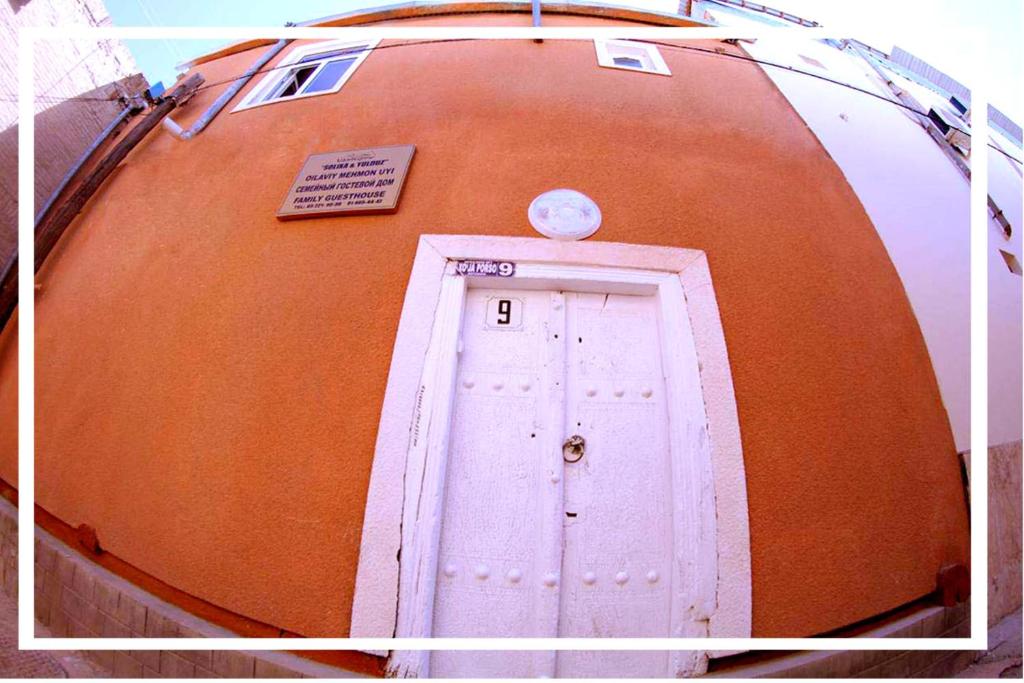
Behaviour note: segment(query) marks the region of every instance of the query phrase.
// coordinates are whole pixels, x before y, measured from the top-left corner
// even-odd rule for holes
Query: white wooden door
[[[564,420],[564,296],[557,292],[471,289],[467,291],[450,437],[432,628],[434,636],[467,637],[557,636],[559,573],[561,557],[561,442]],[[447,651],[431,653],[430,677],[466,676],[534,677],[554,674],[554,653],[517,652],[501,653]]]
[[[673,544],[671,488],[672,476],[656,297],[471,288],[467,293],[447,470],[432,630],[434,636],[488,636],[661,637],[669,635]],[[664,676],[670,668],[665,652],[500,652],[469,652],[433,652],[430,663],[430,676]],[[578,462],[566,462],[561,444],[575,434],[586,442]]]
[[[565,532],[559,624],[560,637],[667,637],[670,633],[670,606],[672,537],[671,467],[656,299],[652,296],[569,294],[567,301],[567,429],[585,438],[584,455],[578,462],[565,464],[564,516]],[[557,674],[565,677],[620,675],[638,677],[664,676],[669,669],[666,652],[589,652],[565,651],[558,654]]]

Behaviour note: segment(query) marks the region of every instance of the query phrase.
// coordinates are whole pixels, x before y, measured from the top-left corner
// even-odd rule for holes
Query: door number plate
[[[523,302],[519,299],[508,297],[492,297],[488,299],[485,320],[486,329],[509,330],[520,329],[522,325]]]

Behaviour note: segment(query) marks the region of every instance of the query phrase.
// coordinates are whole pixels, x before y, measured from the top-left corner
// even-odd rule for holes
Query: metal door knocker
[[[582,459],[584,455],[585,446],[585,442],[584,438],[578,435],[572,435],[563,445],[563,458],[566,463],[575,463]]]

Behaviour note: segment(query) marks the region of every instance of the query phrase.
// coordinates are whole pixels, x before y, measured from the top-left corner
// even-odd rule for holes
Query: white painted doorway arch
[[[596,242],[561,243],[541,239],[429,235],[421,238],[403,309],[381,419],[364,524],[352,617],[352,637],[428,637],[434,634],[435,601],[448,460],[466,296],[479,288],[601,294],[651,299],[656,311],[667,416],[667,442],[671,467],[671,551],[665,579],[670,595],[668,636],[750,637],[750,563],[745,480],[735,405],[724,340],[706,259],[702,251]],[[561,485],[538,489],[537,496],[557,518],[538,527],[538,552],[551,567],[561,566],[563,493]],[[430,675],[430,652],[392,652],[388,669],[399,675]],[[703,671],[708,653],[669,653],[664,676],[691,675]],[[557,577],[549,587],[555,607],[517,636],[558,636]],[[563,429],[545,430],[540,450],[553,468],[562,462]],[[565,673],[552,652],[533,655],[531,675]],[[469,260],[514,264],[500,267],[508,277],[469,273],[457,263]],[[529,578],[552,583],[547,573]]]

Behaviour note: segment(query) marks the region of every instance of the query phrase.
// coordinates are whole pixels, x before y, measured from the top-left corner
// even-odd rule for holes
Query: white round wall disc
[[[552,239],[569,241],[585,239],[595,233],[600,226],[602,218],[600,210],[595,202],[586,195],[571,189],[556,189],[544,193],[535,198],[528,208],[528,217],[531,224],[538,232]]]

